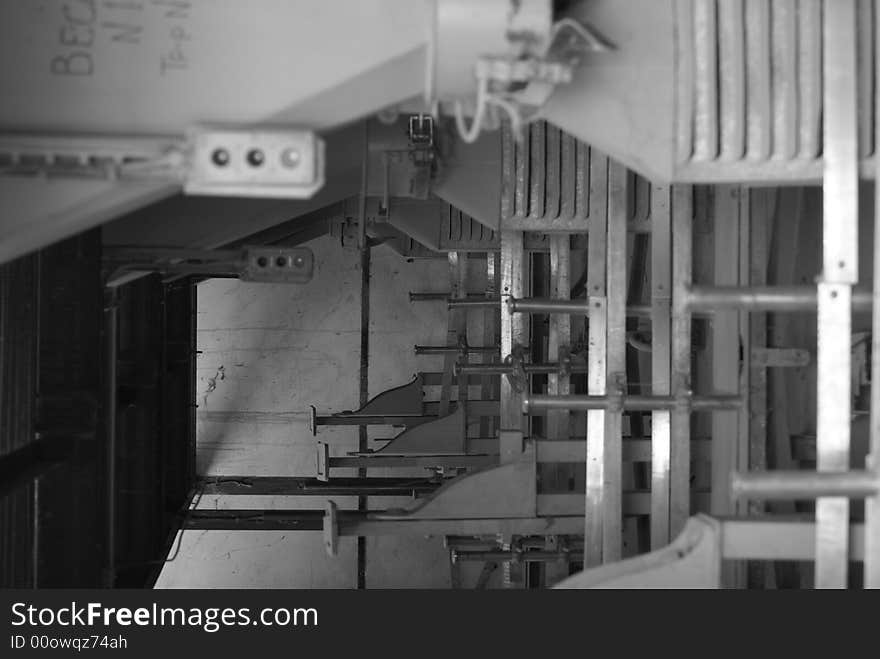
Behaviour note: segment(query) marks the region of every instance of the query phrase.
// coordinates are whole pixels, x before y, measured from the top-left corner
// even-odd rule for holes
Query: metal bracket
[[[338,546],[339,532],[337,506],[333,501],[327,501],[325,509],[325,514],[323,520],[323,536],[325,548],[329,556],[334,557],[338,554]]]
[[[187,152],[188,160],[183,188],[187,194],[221,195],[302,199],[311,197],[324,185],[325,149],[323,140],[311,131],[281,127],[253,130],[210,127],[196,127],[187,133]]]
[[[324,442],[318,441],[316,445],[316,476],[319,481],[328,482],[330,478],[330,467],[329,444]]]
[[[251,246],[244,249],[244,264],[240,271],[241,281],[277,283],[307,283],[312,279],[314,268],[314,255],[310,249],[302,247],[289,248],[271,247],[257,247]]]

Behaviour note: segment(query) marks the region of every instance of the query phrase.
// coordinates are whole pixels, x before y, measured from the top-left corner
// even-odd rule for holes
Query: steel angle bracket
[[[372,455],[459,455],[465,453],[466,439],[466,414],[465,405],[458,405],[452,413],[433,421],[409,428],[401,433],[376,452]]]
[[[353,412],[349,411],[338,413],[333,416],[420,416],[424,413],[422,409],[423,391],[423,377],[419,374],[407,384],[389,389],[372,398],[359,409]]]
[[[325,145],[323,140],[312,131],[285,127],[263,127],[256,129],[203,126],[190,128],[186,135],[184,185],[184,193],[196,195],[305,199],[310,198],[323,187],[325,179]]]

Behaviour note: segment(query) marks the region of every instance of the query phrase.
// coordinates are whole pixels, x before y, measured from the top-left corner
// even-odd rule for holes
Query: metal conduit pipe
[[[689,309],[707,311],[722,309],[737,309],[749,311],[789,312],[800,311],[815,311],[817,307],[817,288],[807,286],[758,286],[754,287],[720,286],[692,286],[687,293],[687,305]],[[854,311],[870,311],[872,304],[871,291],[854,290],[852,294],[852,306]]]
[[[733,472],[731,476],[731,491],[733,498],[744,499],[798,500],[826,497],[838,497],[861,498],[873,496],[880,492],[880,477],[871,471],[827,472],[801,471],[772,471],[768,472],[745,473]]]
[[[640,395],[618,396],[607,396],[596,395],[592,396],[574,395],[562,396],[534,395],[523,400],[523,412],[528,413],[540,410],[572,410],[579,411],[611,408],[621,404],[624,411],[672,410],[682,404],[692,411],[725,410],[737,410],[743,406],[743,397],[736,395],[691,396],[680,400],[673,396],[646,396]]]

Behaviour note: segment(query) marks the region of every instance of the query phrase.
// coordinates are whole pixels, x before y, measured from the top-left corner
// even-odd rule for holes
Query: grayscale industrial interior
[[[878,5],[872,0],[11,0],[0,3],[0,582],[3,588],[585,589],[590,588],[860,589],[880,587],[880,388],[871,386],[880,366],[878,193]]]

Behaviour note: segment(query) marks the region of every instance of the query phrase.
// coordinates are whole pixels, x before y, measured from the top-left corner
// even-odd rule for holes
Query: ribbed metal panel
[[[676,0],[677,162],[684,173],[705,172],[705,180],[764,178],[770,173],[774,179],[811,179],[821,171],[822,142],[822,66],[823,0]],[[858,59],[860,160],[873,156],[874,76],[874,0],[858,0]]]
[[[501,205],[502,225],[504,229],[543,233],[565,232],[569,233],[588,232],[591,218],[607,214],[608,176],[609,158],[604,154],[547,123],[538,121],[527,127],[522,140],[516,140],[508,125],[502,127],[502,190]],[[651,185],[646,179],[630,171],[631,182],[628,221],[637,223],[649,220]]]
[[[497,251],[499,247],[499,238],[495,232],[452,205],[447,205],[441,217],[440,251]]]

